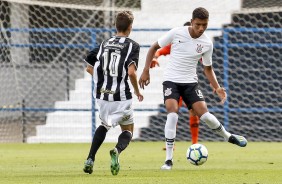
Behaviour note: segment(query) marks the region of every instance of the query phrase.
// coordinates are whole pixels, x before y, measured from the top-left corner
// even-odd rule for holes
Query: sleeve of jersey
[[[97,55],[99,51],[99,47],[97,47],[95,48],[89,52],[85,59],[84,60],[86,63],[92,66],[94,66],[95,62],[99,59],[97,59]]]
[[[140,44],[134,43],[132,47],[132,50],[127,61],[128,65],[127,63],[127,67],[133,63],[134,63],[134,64],[136,68],[137,71],[139,59],[140,46],[138,45]]]
[[[176,29],[175,27],[174,29],[172,29],[165,34],[161,37],[158,39],[158,42],[159,46],[163,48],[164,47],[172,43]]]
[[[211,66],[212,64],[212,58],[213,48],[213,44],[211,44],[210,49],[206,52],[203,54],[202,59],[202,64],[205,66]]]

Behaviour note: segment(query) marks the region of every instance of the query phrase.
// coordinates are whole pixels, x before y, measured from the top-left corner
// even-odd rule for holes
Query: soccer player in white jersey
[[[180,95],[189,109],[193,109],[195,113],[199,116],[202,121],[206,123],[209,127],[229,142],[244,148],[247,144],[247,140],[242,136],[232,134],[225,130],[225,129],[215,116],[210,113],[209,112],[202,93],[198,85],[198,79],[196,71],[196,67],[199,59],[202,59],[202,63],[204,67],[204,72],[211,85],[215,90],[217,94],[221,99],[221,103],[225,102],[227,95],[224,88],[219,85],[212,67],[212,58],[213,46],[212,42],[204,32],[207,29],[209,14],[205,8],[199,7],[192,12],[191,26],[178,27],[171,30],[163,36],[155,43],[151,46],[147,54],[145,66],[139,81],[140,87],[144,89],[150,82],[150,75],[149,73],[150,65],[155,53],[158,49],[172,43],[170,57],[164,73],[163,91],[165,104],[167,112],[167,118],[165,126],[166,150],[166,158],[165,163],[160,169],[167,170],[172,169],[173,161],[173,147],[176,135],[176,126],[178,119],[178,102]]]
[[[119,155],[128,145],[132,138],[134,125],[133,121],[132,94],[128,82],[129,78],[134,89],[134,93],[137,97],[139,101],[143,101],[143,96],[139,90],[136,72],[138,64],[140,48],[139,44],[129,38],[128,37],[132,29],[133,15],[130,11],[122,11],[117,14],[115,24],[117,31],[116,35],[102,42],[99,48],[92,50],[86,58],[87,66],[86,70],[94,77],[94,87],[95,91],[93,93],[97,103],[100,117],[102,124],[96,130],[94,134],[91,147],[87,159],[84,164],[83,172],[91,174],[93,171],[93,167],[96,153],[104,140],[107,132],[111,128],[120,125],[122,132],[119,136],[115,148],[110,151],[111,161],[111,171],[113,175],[117,175],[120,169],[119,160]]]

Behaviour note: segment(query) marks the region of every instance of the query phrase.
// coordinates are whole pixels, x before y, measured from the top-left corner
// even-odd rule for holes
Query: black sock
[[[92,142],[92,143],[89,154],[87,158],[87,159],[91,158],[94,162],[96,153],[103,142],[106,136],[107,130],[104,126],[103,127],[102,125],[98,127],[95,132],[94,135]]]
[[[131,140],[132,136],[132,134],[128,131],[124,131],[119,135],[118,142],[116,145],[116,147],[119,153],[121,153],[128,145]]]

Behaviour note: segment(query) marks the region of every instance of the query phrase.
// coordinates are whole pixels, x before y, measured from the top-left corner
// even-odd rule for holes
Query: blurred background
[[[214,46],[213,61],[213,66],[220,84],[227,89],[228,99],[224,105],[219,104],[219,98],[213,94],[208,82],[203,75],[203,68],[199,63],[198,68],[199,82],[209,109],[224,125],[230,132],[246,136],[249,141],[282,141],[282,8],[282,0],[195,0],[191,1],[183,0],[42,0],[7,0],[0,3],[0,142],[24,142],[29,143],[62,142],[91,142],[93,133],[100,122],[91,93],[93,89],[91,76],[85,72],[85,64],[84,59],[88,52],[104,40],[115,34],[114,19],[116,12],[127,9],[133,11],[135,18],[133,25],[134,29],[130,37],[141,45],[138,76],[140,76],[148,49],[158,38],[171,28],[181,26],[187,21],[191,20],[192,12],[196,7],[204,7],[210,12],[210,18],[207,33],[213,41]],[[163,104],[162,85],[163,71],[170,56],[163,56],[159,58],[160,67],[151,69],[151,83],[143,92],[145,100],[141,103],[134,99],[135,119],[134,141],[160,141],[164,139],[164,127],[166,119],[166,112]],[[179,119],[176,140],[190,141],[189,118],[187,109],[183,106],[179,112]],[[200,123],[199,141],[222,141],[204,123]],[[106,138],[107,143],[115,141],[121,129],[117,128],[110,130]]]

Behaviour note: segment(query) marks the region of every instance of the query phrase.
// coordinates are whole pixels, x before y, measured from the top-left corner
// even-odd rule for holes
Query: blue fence
[[[86,48],[90,50],[96,46],[96,37],[97,33],[106,32],[112,34],[114,33],[114,29],[81,28],[14,28],[8,29],[0,29],[0,33],[34,33],[38,32],[45,33],[84,33],[90,35],[91,39],[87,42],[69,43],[61,43],[56,40],[52,40],[51,42],[41,43],[29,43],[31,44],[12,43],[4,42],[0,43],[0,48],[9,48],[13,47],[20,48],[27,48],[25,47],[34,48],[67,48],[71,49],[76,48]],[[221,29],[209,29],[206,31],[222,31],[222,43],[214,43],[214,48],[223,48],[223,84],[229,97],[229,50],[232,48],[282,48],[281,38],[277,43],[265,42],[261,42],[254,40],[253,42],[235,43],[230,41],[230,33],[234,34],[246,32],[251,34],[254,33],[266,32],[267,33],[282,33],[282,28],[225,28]],[[229,98],[226,102],[222,108],[210,108],[211,112],[224,112],[224,124],[227,128],[229,124],[229,112],[243,112],[250,113],[265,112],[282,113],[282,107],[264,108],[259,107],[247,108],[231,108],[229,102]],[[16,111],[25,112],[32,111],[36,112],[41,111],[45,112],[60,111],[92,111],[93,131],[94,133],[95,129],[95,106],[94,99],[92,99],[92,109],[72,109],[38,108],[31,108],[22,106],[18,108],[12,108],[0,107],[0,111]],[[133,32],[139,32],[137,31],[148,32],[164,32],[170,29],[133,29]],[[165,112],[165,108],[160,108],[156,109],[135,109],[135,111],[158,111]],[[188,110],[182,107],[181,111],[185,112]],[[150,47],[150,45],[141,45],[141,47]],[[92,82],[92,91],[93,89],[93,80]]]

